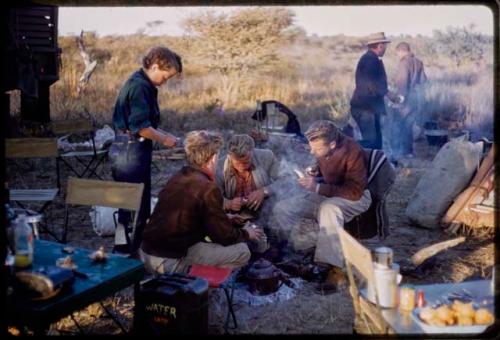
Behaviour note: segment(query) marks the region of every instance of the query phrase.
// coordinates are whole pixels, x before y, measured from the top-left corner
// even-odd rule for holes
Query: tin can
[[[400,291],[399,308],[404,311],[412,311],[415,307],[415,291],[412,285],[402,285],[400,289]]]

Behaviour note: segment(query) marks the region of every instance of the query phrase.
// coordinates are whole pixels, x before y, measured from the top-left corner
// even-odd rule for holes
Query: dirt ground
[[[238,320],[238,329],[229,332],[239,334],[348,334],[352,332],[354,313],[349,292],[345,290],[326,296],[317,295],[314,291],[315,283],[303,281],[293,298],[283,301],[278,301],[258,306],[252,306],[245,302],[236,300],[235,310]],[[421,176],[429,166],[438,149],[427,145],[424,140],[416,143],[416,159],[405,160],[398,165],[396,181],[388,197],[387,204],[390,220],[390,235],[383,242],[366,244],[370,248],[382,245],[390,247],[394,250],[394,261],[398,262],[408,258],[421,248],[454,237],[441,231],[418,228],[411,225],[405,216],[404,211],[409,199]],[[426,284],[431,283],[456,282],[477,278],[490,278],[494,257],[494,246],[492,237],[468,237],[464,243],[435,255],[435,265],[421,278],[404,277],[402,283]],[[54,163],[43,160],[26,160],[21,162],[9,163],[7,171],[10,176],[10,188],[49,187],[55,185],[55,170]],[[94,250],[99,245],[104,245],[107,251],[112,251],[113,237],[102,238],[93,233],[87,207],[72,207],[70,211],[71,228],[69,234],[69,244]],[[74,313],[74,317],[87,333],[96,334],[118,334],[122,331],[105,316],[103,309],[96,303],[81,311]],[[131,326],[133,302],[132,289],[128,288],[104,301],[105,305],[110,305],[128,330]],[[225,298],[219,290],[210,290],[209,334],[222,334],[225,315]],[[153,192],[158,192],[169,176],[183,165],[183,160],[156,160],[153,169]],[[64,219],[64,191],[49,209],[46,216],[52,229],[59,233]],[[77,327],[71,319],[67,317],[52,325],[48,334],[60,334],[77,331]],[[101,173],[105,179],[111,179],[109,166],[105,165]],[[65,167],[62,167],[62,187],[66,185],[66,178],[70,175]],[[48,234],[41,234],[41,238],[53,240]]]

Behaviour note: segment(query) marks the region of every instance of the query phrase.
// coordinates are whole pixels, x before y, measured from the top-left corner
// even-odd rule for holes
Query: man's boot
[[[327,275],[326,279],[316,287],[316,291],[318,294],[325,295],[331,294],[337,292],[339,288],[345,287],[347,283],[346,276],[342,268],[336,266],[332,266]]]

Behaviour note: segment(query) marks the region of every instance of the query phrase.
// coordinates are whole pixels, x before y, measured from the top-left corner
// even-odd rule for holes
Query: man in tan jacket
[[[223,159],[219,163],[216,177],[218,185],[222,192],[224,199],[224,210],[227,212],[240,213],[258,218],[255,222],[260,226],[265,226],[273,201],[277,194],[279,183],[279,163],[272,150],[262,149],[256,149],[253,138],[246,134],[237,134],[232,136],[228,143],[228,155]]]
[[[419,93],[419,85],[425,83],[427,79],[422,61],[415,57],[410,48],[409,44],[405,42],[401,42],[396,47],[396,51],[400,60],[395,80],[396,89],[396,93],[404,97],[404,102],[393,111],[394,115],[393,120],[393,131],[391,140],[396,156],[413,157],[413,125],[419,113],[419,103],[421,99]]]

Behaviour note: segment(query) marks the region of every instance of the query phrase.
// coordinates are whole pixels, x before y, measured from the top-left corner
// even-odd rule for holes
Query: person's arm
[[[366,95],[369,97],[382,97],[386,95],[388,91],[387,82],[385,71],[382,62],[378,58],[374,56],[370,56],[363,60],[360,66],[360,83],[365,85],[366,89]]]
[[[403,60],[401,60],[398,68],[395,80],[396,89],[398,94],[402,95],[406,98],[407,97],[407,93],[411,79],[410,78],[410,74],[409,65]]]
[[[222,195],[219,189],[214,184],[203,196],[203,219],[207,234],[213,242],[221,244],[225,246],[248,240],[250,236],[247,230],[234,227],[222,208]]]
[[[140,136],[160,143],[167,147],[172,147],[176,145],[176,138],[169,134],[164,133],[159,129],[154,128],[150,120],[151,109],[151,103],[155,102],[156,98],[147,87],[138,85],[130,89],[129,98],[129,102],[130,116],[128,117],[129,123],[129,128],[131,133],[136,134]]]
[[[271,181],[268,185],[262,188],[265,192],[266,197],[273,195],[273,193],[278,191],[278,189],[283,183],[284,178],[280,177],[280,163],[274,154],[271,150],[265,150],[269,152],[269,163],[266,170],[268,174]]]
[[[168,133],[166,133],[158,129],[156,129],[151,126],[147,127],[140,130],[138,131],[139,135],[143,137],[157,142],[162,144],[163,145],[168,148],[174,147],[175,146],[177,142],[177,138],[174,136]]]

